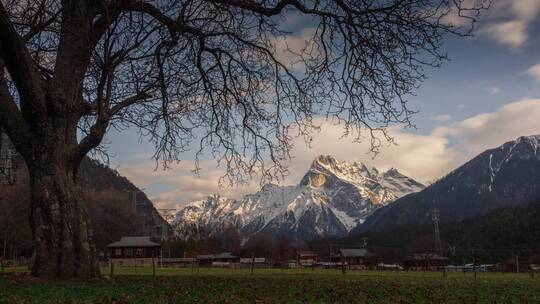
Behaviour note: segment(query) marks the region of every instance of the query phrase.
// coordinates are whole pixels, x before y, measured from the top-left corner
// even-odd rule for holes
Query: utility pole
[[[433,207],[432,212],[432,219],[434,228],[435,240],[435,248],[437,253],[442,253],[442,247],[440,235],[439,226],[440,217],[439,210]]]

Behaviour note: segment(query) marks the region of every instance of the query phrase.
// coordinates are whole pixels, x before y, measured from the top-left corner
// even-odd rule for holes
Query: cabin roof
[[[151,241],[149,236],[144,236],[140,237],[122,237],[120,241],[114,242],[108,245],[107,247],[110,248],[136,247],[160,247],[160,244]]]

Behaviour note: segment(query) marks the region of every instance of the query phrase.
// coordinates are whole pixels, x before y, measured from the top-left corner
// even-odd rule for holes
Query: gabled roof
[[[121,240],[110,244],[106,247],[111,248],[132,247],[160,247],[160,244],[151,241],[149,236],[144,236],[142,237],[122,237]]]
[[[339,249],[338,252],[338,254],[343,256],[346,257],[365,257],[372,256],[374,255],[370,253],[366,250],[368,249]]]

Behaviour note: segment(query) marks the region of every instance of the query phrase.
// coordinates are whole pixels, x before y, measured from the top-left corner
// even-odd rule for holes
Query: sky
[[[308,169],[313,159],[320,154],[331,155],[340,160],[360,161],[384,171],[393,167],[409,176],[427,184],[443,176],[484,150],[495,147],[521,136],[540,134],[540,17],[540,0],[495,0],[490,10],[481,17],[475,28],[474,37],[462,38],[450,37],[445,40],[444,48],[450,58],[441,68],[427,70],[428,78],[409,100],[411,108],[420,111],[412,117],[415,128],[405,129],[401,126],[393,126],[388,130],[396,143],[384,145],[377,157],[368,153],[370,144],[366,141],[357,143],[350,138],[342,138],[342,128],[321,119],[322,131],[314,133],[314,140],[309,148],[300,139],[294,140],[291,161],[289,165],[290,175],[279,183],[283,185],[297,184]],[[248,184],[221,188],[218,182],[224,171],[213,159],[202,160],[199,174],[194,173],[193,152],[183,153],[184,159],[167,170],[161,169],[152,158],[153,147],[132,128],[119,133],[112,130],[106,138],[111,156],[110,165],[146,192],[158,208],[180,208],[190,201],[202,199],[211,194],[216,193],[233,198],[257,191],[261,186],[257,179]],[[307,25],[288,38],[288,45],[304,43],[303,36],[310,33]]]

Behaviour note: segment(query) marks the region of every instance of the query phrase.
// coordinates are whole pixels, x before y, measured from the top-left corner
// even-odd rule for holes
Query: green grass
[[[440,273],[403,272],[350,271],[344,276],[337,270],[299,270],[255,269],[255,275],[249,276],[249,269],[200,269],[193,272],[190,268],[180,269],[157,269],[158,276],[153,279],[151,268],[117,268],[115,277],[93,282],[84,282],[46,281],[33,279],[21,274],[0,276],[0,303],[368,303],[540,303],[540,277],[531,278],[528,274],[502,274],[486,273],[480,274],[476,280],[472,274],[450,273],[444,279]],[[102,269],[104,275],[108,273],[108,269]]]

